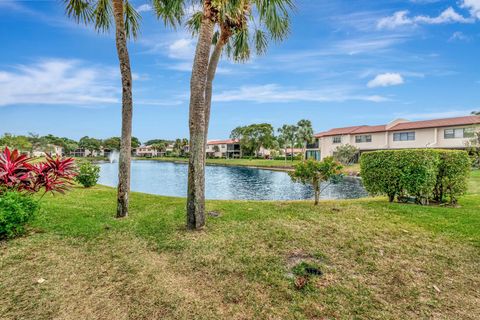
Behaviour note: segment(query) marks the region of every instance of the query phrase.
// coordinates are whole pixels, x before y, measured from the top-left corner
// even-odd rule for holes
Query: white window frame
[[[410,141],[414,141],[416,140],[416,136],[415,131],[408,131],[404,132],[395,132],[393,136],[393,141],[398,142]],[[410,139],[410,138],[413,134],[413,139]],[[405,137],[407,138],[404,138]]]
[[[372,135],[359,135],[355,136],[355,143],[371,143],[372,141]]]
[[[457,139],[470,138],[474,137],[475,130],[472,126],[468,128],[456,128],[444,129],[444,139]]]

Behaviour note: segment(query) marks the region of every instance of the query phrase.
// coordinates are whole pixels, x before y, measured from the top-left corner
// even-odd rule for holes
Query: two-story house
[[[306,157],[320,160],[328,156],[332,156],[335,150],[339,146],[349,144],[358,148],[360,152],[376,150],[414,148],[432,148],[455,149],[465,149],[469,141],[480,127],[480,116],[471,116],[420,121],[410,121],[403,119],[397,119],[385,125],[379,125],[371,126],[365,125],[331,129],[327,131],[316,134],[314,143],[307,146]]]
[[[240,144],[238,140],[229,139],[227,140],[212,140],[207,142],[206,153],[208,157],[221,158],[237,158],[241,157],[241,151]]]
[[[159,155],[159,153],[153,146],[147,145],[143,145],[135,149],[135,156],[138,157],[155,157]]]

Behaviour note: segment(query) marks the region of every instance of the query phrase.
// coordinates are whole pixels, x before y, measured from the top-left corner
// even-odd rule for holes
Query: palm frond
[[[254,34],[253,41],[255,45],[256,53],[257,55],[261,55],[265,53],[267,49],[268,45],[268,42],[266,33],[260,29],[256,29]]]
[[[112,5],[110,0],[98,0],[95,9],[93,13],[95,22],[95,27],[98,31],[102,31],[105,32],[109,30],[112,23],[112,16],[113,12]]]
[[[129,2],[128,0],[125,0],[124,3],[125,26],[125,30],[128,38],[132,38],[136,40],[140,26],[140,24],[141,16]]]
[[[187,20],[187,27],[190,31],[192,34],[192,36],[198,34],[201,24],[203,16],[203,13],[200,11],[196,12]]]
[[[213,35],[212,40],[212,45],[216,45],[220,38],[220,32],[217,30],[216,30]]]
[[[233,35],[232,42],[233,51],[232,53],[232,57],[235,61],[242,62],[247,61],[250,57],[249,34],[248,28],[243,29],[238,31]]]
[[[78,23],[83,22],[81,23],[87,24],[92,21],[93,15],[93,8],[88,0],[64,0],[66,11],[67,16],[73,18]]]
[[[184,10],[184,0],[153,0],[153,7],[158,19],[162,19],[167,26],[169,25],[175,27],[180,24],[183,17],[185,13]]]

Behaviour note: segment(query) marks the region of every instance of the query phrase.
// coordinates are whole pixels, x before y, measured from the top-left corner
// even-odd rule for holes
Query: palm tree
[[[284,142],[285,152],[285,157],[286,159],[287,150],[287,146],[290,146],[291,150],[291,159],[293,162],[294,146],[295,146],[297,141],[297,137],[298,127],[294,125],[290,125],[284,124],[281,128],[277,129],[280,134],[280,140]]]
[[[189,26],[198,37],[190,84],[190,108],[189,112],[190,146],[187,201],[187,228],[192,229],[201,229],[205,223],[205,156],[213,88],[213,82],[221,55],[225,47],[228,55],[237,61],[247,61],[250,56],[250,46],[253,44],[257,53],[264,53],[267,45],[269,37],[276,41],[284,39],[289,31],[289,16],[288,12],[293,6],[293,0],[202,0],[202,11],[195,13],[188,22]],[[164,8],[176,8],[182,0],[156,0],[162,3],[159,10],[155,7],[158,16],[162,16]],[[216,44],[211,54],[211,43]],[[249,33],[251,29],[254,30],[252,38]]]
[[[301,119],[297,124],[298,129],[297,136],[297,141],[301,142],[302,144],[302,158],[304,161],[306,157],[305,152],[306,154],[306,148],[308,143],[312,143],[314,140],[314,134],[311,121],[309,120]]]
[[[132,133],[132,111],[133,107],[132,94],[132,78],[130,62],[127,44],[127,38],[131,37],[135,38],[138,32],[140,16],[135,10],[128,0],[64,0],[65,2],[67,15],[74,18],[78,22],[82,22],[86,24],[92,23],[97,31],[108,31],[112,24],[112,17],[115,27],[115,35],[117,54],[119,61],[122,84],[122,118],[121,141],[119,161],[119,180],[117,194],[117,217],[119,218],[128,216],[128,209],[130,186],[131,139]]]
[[[152,147],[154,150],[160,153],[164,153],[166,151],[167,145],[165,142],[159,142],[154,144],[153,143]]]

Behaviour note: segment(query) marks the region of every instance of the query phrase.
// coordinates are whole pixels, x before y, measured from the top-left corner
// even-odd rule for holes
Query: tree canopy
[[[275,138],[274,134],[274,130],[271,124],[266,123],[254,124],[246,126],[241,126],[234,129],[231,133],[230,138],[239,140],[243,153],[249,155],[257,155],[261,147],[270,148],[274,146]]]

